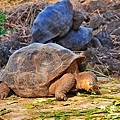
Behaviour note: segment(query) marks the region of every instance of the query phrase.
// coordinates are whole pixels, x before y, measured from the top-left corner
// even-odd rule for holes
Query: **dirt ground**
[[[77,93],[77,95],[73,96],[69,96],[68,100],[66,101],[58,101],[57,102],[55,98],[21,98],[14,95],[4,100],[0,100],[0,115],[1,120],[108,120],[112,119],[115,120],[119,120],[120,118],[120,81],[117,79],[112,79],[103,77],[99,77],[98,79],[100,87],[100,92],[101,90],[102,95],[90,95],[86,93]]]
[[[90,16],[90,22],[83,22],[83,26],[91,27],[94,29],[92,34],[97,34],[102,31],[103,31],[101,39],[108,40],[108,39],[113,42],[114,46],[110,46],[107,41],[107,47],[105,46],[101,48],[95,49],[97,48],[89,48],[87,52],[89,65],[88,63],[87,69],[95,72],[98,76],[98,80],[100,88],[102,95],[96,95],[92,94],[92,95],[82,92],[77,94],[73,96],[69,96],[68,101],[58,101],[54,98],[21,98],[17,96],[13,95],[3,100],[0,100],[0,120],[120,120],[120,34],[119,30],[120,26],[120,10],[119,6],[120,4],[119,0],[94,0],[94,2],[90,2],[93,0],[71,0],[72,4],[73,4],[75,9],[82,10],[85,16]],[[37,14],[46,6],[56,1],[57,0],[48,0],[40,2],[40,4],[34,2],[38,0],[32,0],[29,2],[24,3],[24,0],[19,0],[21,1],[11,2],[8,4],[3,3],[3,1],[0,1],[0,9],[7,9],[6,16],[7,14],[7,20],[4,27],[9,28],[16,29],[19,31],[12,34],[7,34],[3,36],[0,36],[1,43],[6,43],[12,46],[14,45],[16,49],[29,42],[31,37],[31,29],[32,23]],[[15,8],[11,8],[12,5]],[[22,2],[22,7],[20,6]],[[108,32],[107,34],[106,29]],[[27,21],[24,20],[27,19]],[[12,44],[11,42],[12,39]]]

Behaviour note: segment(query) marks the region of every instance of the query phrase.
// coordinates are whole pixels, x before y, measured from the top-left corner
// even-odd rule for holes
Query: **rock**
[[[106,30],[110,33],[114,31],[112,30],[114,30],[120,27],[120,18],[115,20],[114,20],[109,23]]]
[[[120,42],[120,35],[117,39],[117,42]]]
[[[113,43],[111,38],[110,35],[107,30],[103,29],[102,28],[102,32],[101,30],[97,35],[96,33],[95,37],[98,38],[103,46],[112,47],[113,47]]]
[[[7,52],[1,47],[0,48],[0,69],[4,66],[5,66],[8,60],[9,56]]]
[[[99,10],[103,10],[104,6],[105,8],[105,2],[104,4],[103,0],[98,0],[94,1],[96,0],[92,1],[94,0],[90,1],[89,6],[88,4],[87,9],[90,11],[94,11],[98,9]]]
[[[106,20],[107,21],[111,21],[116,19],[119,18],[119,14],[117,13],[120,13],[113,10],[107,10],[103,15],[103,16]]]
[[[95,17],[90,20],[90,24],[89,27],[92,27],[90,28],[96,29],[100,27],[104,22],[104,21],[103,17],[102,17],[98,15],[95,16]]]
[[[118,28],[114,30],[113,31],[111,34],[111,35],[115,35],[120,36],[120,28]]]
[[[97,77],[98,81],[109,81],[109,78],[105,77]]]

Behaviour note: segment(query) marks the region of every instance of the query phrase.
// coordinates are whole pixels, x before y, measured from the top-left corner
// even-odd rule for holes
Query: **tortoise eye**
[[[93,86],[93,83],[89,82],[88,85]]]

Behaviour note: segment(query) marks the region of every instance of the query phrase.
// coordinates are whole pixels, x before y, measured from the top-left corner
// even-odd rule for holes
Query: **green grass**
[[[56,110],[49,112],[40,112],[40,114],[38,118],[41,118],[43,120],[46,118],[54,118],[56,120],[66,120],[73,117],[76,118],[74,117],[78,118],[83,116],[85,120],[93,120],[94,118],[98,118],[98,117],[102,118],[106,120],[115,119],[120,119],[120,113],[119,115],[120,109],[120,102],[118,101],[114,101],[114,102],[106,106],[102,107],[97,107],[93,109],[81,110],[72,110],[68,111]]]
[[[71,120],[75,118],[77,119],[92,120],[97,120],[97,118],[100,118],[102,120],[120,120],[120,101],[119,99],[117,100],[112,101],[107,105],[96,106],[95,108],[81,109],[77,109],[77,110],[73,108],[72,108],[68,110],[54,110],[43,112],[39,109],[46,104],[53,104],[55,102],[57,105],[57,101],[54,100],[56,99],[50,100],[43,101],[42,99],[38,99],[36,102],[36,103],[32,104],[28,104],[24,106],[26,108],[30,110],[31,108],[32,112],[32,115],[36,114],[36,117],[29,119],[22,119],[25,120],[45,120],[53,118],[53,120]],[[107,99],[111,99],[113,98],[104,97]],[[36,107],[38,109],[34,110],[36,109],[32,109]],[[94,97],[92,96],[92,101],[95,96]],[[42,103],[40,104],[36,104],[38,103]],[[102,96],[101,96],[101,97],[105,98]]]

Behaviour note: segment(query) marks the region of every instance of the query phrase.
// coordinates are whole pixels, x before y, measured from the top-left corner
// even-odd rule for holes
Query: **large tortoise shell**
[[[72,62],[79,58],[79,55],[77,55],[70,50],[63,47],[54,43],[43,44],[41,43],[34,43],[32,44],[31,44],[18,50],[11,55],[7,64],[5,68],[5,71],[3,75],[2,76],[2,81],[6,83],[12,90],[20,96],[27,97],[37,97],[37,93],[35,92],[39,92],[39,96],[46,96],[44,95],[48,96],[48,88],[52,80],[53,80],[57,77],[62,74],[64,74],[65,70],[69,67]]]
[[[45,43],[54,38],[60,35],[60,36],[64,36],[69,30],[71,26],[72,27],[73,10],[73,7],[69,0],[62,0],[59,2],[57,2],[53,4],[48,6],[41,12],[40,12],[34,21],[32,29],[32,38],[31,43],[36,42]]]
[[[83,26],[80,26],[78,31],[72,30],[72,29],[62,38],[58,40],[56,40],[56,43],[64,47],[74,51],[83,50],[87,48],[87,45],[91,40],[93,36],[92,33],[92,28],[88,28]]]

